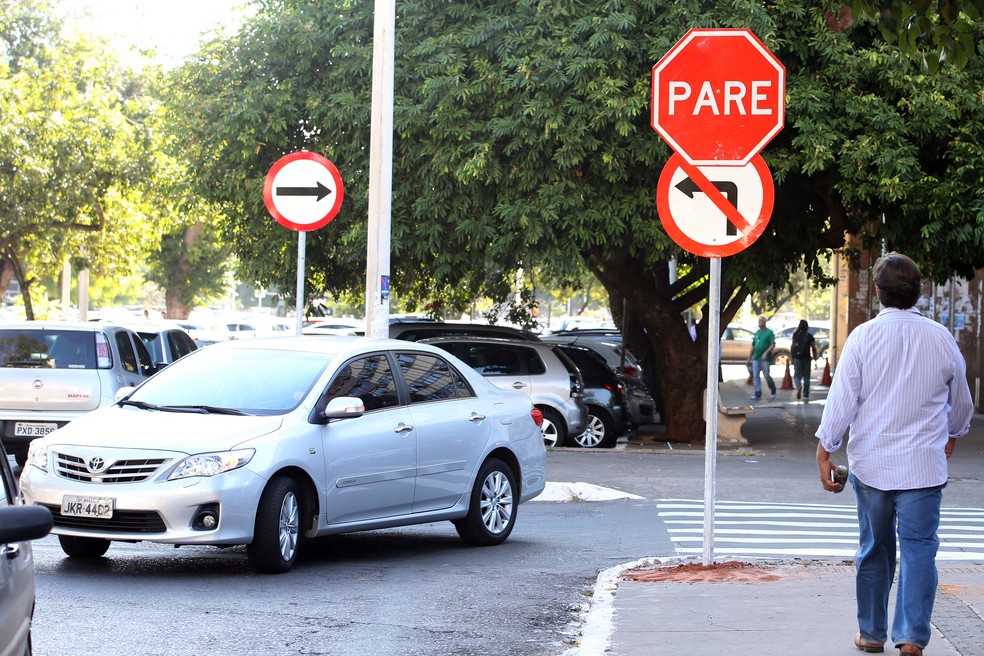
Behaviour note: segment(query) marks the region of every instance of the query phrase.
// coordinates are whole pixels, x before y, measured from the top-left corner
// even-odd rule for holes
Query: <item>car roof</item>
[[[50,330],[54,329],[63,330],[71,330],[91,332],[99,332],[106,328],[115,329],[127,328],[124,325],[113,322],[94,322],[72,321],[50,320],[43,320],[41,321],[5,321],[0,324],[0,329],[8,329],[25,330],[29,329],[42,330]]]

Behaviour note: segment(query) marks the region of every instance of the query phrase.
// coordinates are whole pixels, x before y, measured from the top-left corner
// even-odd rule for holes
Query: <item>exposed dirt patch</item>
[[[674,582],[697,583],[740,582],[770,582],[782,579],[783,575],[774,568],[737,561],[729,561],[705,565],[701,563],[685,563],[670,567],[651,569],[636,569],[628,570],[622,574],[622,579],[644,582]]]

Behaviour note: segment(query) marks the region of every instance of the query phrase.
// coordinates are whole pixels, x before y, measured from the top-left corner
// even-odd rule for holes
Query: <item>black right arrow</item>
[[[332,191],[319,181],[316,187],[276,187],[276,194],[280,196],[316,196],[318,202],[332,192]]]
[[[726,199],[737,209],[738,199],[738,189],[736,183],[732,181],[715,181],[711,183],[725,195]],[[689,176],[675,186],[690,198],[694,198],[695,193],[704,191]],[[728,219],[726,233],[729,237],[738,235],[738,228]]]

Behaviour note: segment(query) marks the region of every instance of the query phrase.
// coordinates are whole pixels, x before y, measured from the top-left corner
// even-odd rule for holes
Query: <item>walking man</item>
[[[818,430],[817,459],[822,486],[830,492],[840,492],[845,485],[833,481],[830,454],[840,449],[845,432],[850,429],[847,448],[851,484],[856,498],[860,545],[855,557],[858,631],[854,646],[865,652],[882,653],[888,636],[888,604],[896,566],[896,539],[901,556],[897,596],[891,639],[902,655],[921,655],[931,636],[930,623],[938,580],[936,559],[942,491],[947,481],[947,461],[955,446],[956,438],[967,433],[974,410],[966,377],[966,364],[947,328],[921,315],[915,306],[921,290],[921,271],[909,257],[893,252],[881,257],[873,267],[875,291],[883,308],[875,318],[855,328],[846,340]]]
[[[753,335],[751,348],[748,363],[751,367],[754,393],[752,400],[760,400],[762,395],[760,372],[764,378],[770,391],[770,399],[776,399],[776,387],[770,372],[772,354],[775,344],[775,336],[772,330],[766,327],[766,316],[758,316],[758,322],[759,330]]]

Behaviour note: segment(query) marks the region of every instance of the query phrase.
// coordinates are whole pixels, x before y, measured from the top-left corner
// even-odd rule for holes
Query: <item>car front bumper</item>
[[[124,541],[149,541],[171,544],[207,544],[218,545],[249,544],[253,538],[256,509],[267,480],[245,467],[208,477],[194,477],[171,481],[154,478],[138,483],[94,483],[71,480],[28,464],[24,467],[21,482],[26,502],[49,507],[54,517],[54,534]],[[110,518],[80,517],[62,514],[62,503],[66,496],[111,500],[113,510]],[[195,526],[196,520],[206,508],[217,510],[218,523],[210,530]]]

